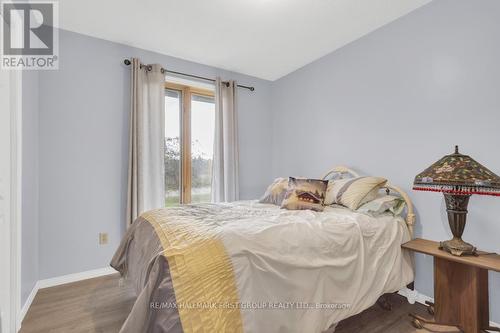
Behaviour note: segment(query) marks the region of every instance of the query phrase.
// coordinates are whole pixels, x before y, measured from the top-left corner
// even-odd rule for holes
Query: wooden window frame
[[[198,95],[215,98],[215,94],[214,91],[191,86],[168,82],[165,82],[165,89],[178,91],[181,95],[180,136],[180,151],[181,155],[180,162],[181,163],[180,168],[180,203],[183,204],[191,203],[191,195],[192,167],[191,162],[192,158],[191,153],[191,103],[193,95]]]

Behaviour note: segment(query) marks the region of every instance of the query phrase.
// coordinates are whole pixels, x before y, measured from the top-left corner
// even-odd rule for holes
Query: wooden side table
[[[500,332],[499,328],[490,327],[489,318],[488,270],[500,272],[500,255],[478,251],[478,256],[469,256],[457,257],[439,249],[439,242],[421,239],[415,239],[402,245],[403,248],[416,252],[423,253],[434,257],[434,304],[430,303],[429,313],[434,314],[435,321],[430,321],[415,314],[409,314],[414,318],[413,325],[417,328],[422,328],[423,323],[458,327],[466,333],[479,333],[487,330]]]

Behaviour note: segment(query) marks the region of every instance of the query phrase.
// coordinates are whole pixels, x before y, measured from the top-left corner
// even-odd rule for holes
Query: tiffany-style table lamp
[[[413,189],[421,191],[426,191],[443,192],[445,199],[449,223],[453,236],[452,240],[445,241],[440,243],[440,248],[447,251],[456,256],[467,255],[474,255],[477,248],[461,239],[466,224],[467,210],[469,199],[472,194],[500,196],[500,177],[495,174],[477,162],[469,156],[460,154],[458,150],[458,146],[455,146],[455,152],[440,159],[424,171],[416,176]]]

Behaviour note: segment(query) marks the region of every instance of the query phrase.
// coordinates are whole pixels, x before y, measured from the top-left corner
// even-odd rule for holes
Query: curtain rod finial
[[[130,66],[131,62],[129,59],[125,59],[124,62],[124,64],[128,66],[129,64]]]

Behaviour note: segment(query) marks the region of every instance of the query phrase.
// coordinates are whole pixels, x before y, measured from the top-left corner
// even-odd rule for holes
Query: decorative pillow
[[[258,202],[261,203],[265,203],[277,205],[281,205],[287,191],[288,187],[288,179],[284,178],[276,178],[273,182],[267,189],[265,193]]]
[[[360,206],[356,211],[363,213],[368,213],[374,215],[378,215],[388,211],[392,212],[395,215],[400,215],[405,207],[405,201],[400,197],[390,195],[386,195],[380,194],[378,197]]]
[[[297,179],[293,177],[289,177],[288,186],[288,190],[280,207],[292,210],[301,210],[310,209],[316,211],[323,211],[324,207],[323,207],[328,181],[312,179]]]
[[[325,201],[325,205],[338,204],[345,206],[353,210],[358,209],[363,204],[376,198],[381,187],[385,185],[387,181],[385,178],[377,177],[355,177],[357,178],[335,180],[329,182]]]

